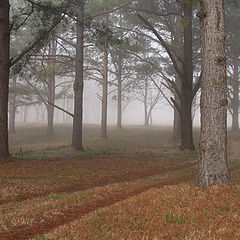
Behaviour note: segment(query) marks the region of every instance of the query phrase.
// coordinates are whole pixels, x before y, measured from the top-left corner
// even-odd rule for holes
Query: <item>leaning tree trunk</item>
[[[12,91],[10,95],[9,104],[9,133],[15,133],[15,124],[16,108],[16,83],[17,77],[15,76],[13,76],[12,83]]]
[[[182,94],[181,104],[180,108],[181,108],[180,114],[181,122],[181,148],[193,150],[194,148],[193,140],[192,123],[192,116],[191,112],[193,96],[192,98],[192,84],[193,76],[192,53],[192,4],[186,4],[183,6],[184,16],[186,20],[186,25],[184,28],[184,57],[183,74],[182,83],[181,96]]]
[[[9,20],[9,12],[10,6],[8,0],[1,0],[0,7],[0,158],[4,158],[9,156],[8,135],[8,104],[9,84],[10,59],[9,47],[10,43]]]
[[[227,103],[228,105],[227,96],[226,63],[225,47],[224,12],[224,0],[201,0],[201,12],[199,13],[201,28],[202,79],[201,86],[201,98],[200,102],[201,122],[199,164],[198,174],[196,179],[199,186],[207,187],[212,184],[223,183],[229,183],[230,179],[229,175],[227,157]]]
[[[232,131],[235,132],[239,131],[239,123],[238,119],[239,109],[239,69],[239,61],[236,57],[234,60],[233,79],[233,90],[232,107]]]
[[[104,60],[103,64],[104,64],[103,68],[103,72],[102,91],[102,107],[101,126],[101,130],[100,137],[105,138],[107,138],[107,107],[108,89],[108,52],[109,54],[108,48],[108,44],[107,37],[105,37],[104,44]]]
[[[76,25],[77,35],[76,52],[75,71],[74,92],[74,112],[73,121],[72,142],[72,147],[74,150],[83,151],[82,136],[82,131],[83,109],[83,59],[84,37],[84,26],[83,19],[84,5],[83,0],[79,0],[79,5],[77,11],[77,20]]]
[[[47,130],[47,134],[49,135],[53,134],[53,126],[54,112],[55,94],[55,76],[56,60],[57,42],[55,38],[51,41],[50,45],[51,44],[49,51],[49,58],[48,63],[51,68],[48,78],[48,100],[49,102],[47,106],[48,120]]]

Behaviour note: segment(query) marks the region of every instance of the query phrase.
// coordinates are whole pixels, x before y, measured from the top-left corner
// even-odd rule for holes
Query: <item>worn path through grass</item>
[[[94,137],[96,133],[96,128],[87,128],[89,133],[86,138],[86,153],[80,154],[72,151],[68,146],[69,137],[67,133],[69,129],[60,129],[59,133],[49,139],[50,145],[45,142],[44,135],[41,126],[34,131],[34,136],[29,135],[31,131],[27,129],[20,133],[25,141],[21,141],[21,136],[11,137],[12,144],[11,149],[18,156],[19,146],[22,146],[21,150],[26,159],[16,159],[12,161],[0,163],[0,239],[70,239],[74,239],[74,233],[79,234],[77,239],[104,239],[118,240],[122,238],[127,239],[139,239],[145,232],[150,234],[150,238],[155,235],[148,222],[141,220],[148,219],[150,223],[157,217],[161,226],[154,226],[160,230],[163,226],[172,230],[172,236],[176,236],[178,232],[184,224],[191,226],[192,222],[187,221],[193,216],[185,216],[181,209],[176,212],[166,213],[163,218],[156,216],[148,216],[147,209],[145,215],[140,217],[132,202],[152,202],[152,206],[148,206],[151,213],[156,206],[153,204],[163,198],[161,205],[165,210],[173,207],[167,196],[160,195],[169,191],[174,196],[180,196],[182,191],[199,192],[193,186],[197,163],[197,153],[189,151],[180,151],[176,144],[171,144],[168,139],[169,131],[158,128],[130,128],[126,131],[110,131],[110,139],[104,140]],[[230,157],[231,170],[234,184],[239,184],[240,180],[239,148],[237,140],[231,140]],[[237,188],[233,188],[234,199],[229,198],[229,204],[222,202],[217,203],[217,214],[225,216],[225,211],[230,215],[232,208],[227,205],[235,203],[240,194]],[[118,230],[118,226],[106,226],[99,219],[99,213],[104,222],[113,221],[115,215],[126,207],[126,213],[118,215],[117,225],[124,227]],[[127,218],[133,220],[130,230],[125,224]],[[229,196],[231,195],[229,188],[223,188]],[[196,231],[200,231],[197,227],[198,220],[194,220]],[[178,200],[174,198],[175,207],[178,207]],[[194,194],[189,202],[197,200]],[[154,199],[144,199],[151,195]],[[178,194],[177,184],[181,190]],[[201,194],[198,194],[199,199],[201,203]],[[163,239],[178,239],[169,237]],[[204,219],[204,224],[209,224]],[[185,187],[180,183],[186,183]],[[111,214],[111,209],[115,209]],[[207,236],[205,232],[202,236]],[[88,232],[92,233],[88,236]]]

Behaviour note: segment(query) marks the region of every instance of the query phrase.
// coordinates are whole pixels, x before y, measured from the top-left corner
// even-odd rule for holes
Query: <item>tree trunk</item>
[[[55,38],[51,41],[50,45],[51,44],[49,51],[49,58],[48,63],[51,69],[48,77],[48,101],[53,104],[49,104],[48,102],[47,110],[48,116],[47,135],[49,135],[53,134],[53,128],[54,110],[54,105],[53,105],[55,102],[55,77],[56,59],[57,43]]]
[[[77,34],[76,53],[75,72],[74,93],[74,113],[73,122],[72,143],[72,147],[74,150],[83,151],[82,136],[82,131],[83,109],[83,85],[84,87],[83,78],[83,63],[84,33],[84,27],[83,18],[84,8],[84,4],[83,0],[79,0],[79,5],[77,9],[77,19],[76,26]]]
[[[196,181],[199,186],[207,187],[212,184],[223,183],[229,183],[230,179],[228,168],[227,155],[227,102],[227,91],[226,68],[225,41],[224,18],[224,1],[214,0],[201,0],[201,12],[199,13],[201,28],[202,79],[201,88],[201,98],[200,102],[201,122],[200,142],[199,163],[198,175]]]
[[[16,108],[16,81],[17,77],[15,75],[12,80],[13,81],[12,83],[12,87],[13,91],[10,95],[9,104],[9,133],[15,133],[15,124]]]
[[[121,55],[119,55],[117,64],[118,66],[117,73],[118,89],[118,93],[117,102],[118,106],[117,111],[118,115],[117,113],[117,127],[118,129],[122,129],[122,62]]]
[[[24,105],[24,111],[23,122],[26,123],[27,121],[27,115],[28,109],[26,105]],[[43,112],[42,123],[44,120],[44,114]]]
[[[108,42],[106,37],[105,36],[104,47],[104,60],[103,64],[104,64],[103,69],[103,73],[102,92],[102,108],[101,125],[101,132],[100,136],[103,138],[107,138],[107,106],[108,88],[108,50]],[[108,16],[106,16],[107,20],[108,22]]]
[[[147,106],[148,94],[148,81],[146,78],[144,84],[144,126],[149,126],[148,111],[147,107],[149,106]]]
[[[173,43],[173,45],[177,47],[176,51],[175,49],[177,56],[181,58],[183,57],[183,40],[182,21],[182,8],[179,4],[178,10],[178,14],[180,14],[176,16],[176,28]],[[175,108],[174,109],[174,113],[173,132],[173,140],[180,140],[181,136],[181,122],[180,115],[179,111]],[[175,71],[175,84],[181,94],[182,83],[182,80]],[[181,106],[181,102],[178,95],[175,92],[174,97],[174,99],[176,103],[180,106]],[[178,59],[176,59],[177,62],[179,67],[181,70],[182,72],[183,67],[181,61]]]
[[[182,100],[180,108],[181,109],[180,113],[181,123],[181,148],[193,150],[194,148],[193,139],[191,110],[192,106],[192,82],[193,76],[192,53],[192,4],[184,4],[183,6],[184,16],[186,21],[186,25],[184,28],[184,55],[183,74],[182,87],[181,92],[182,96]]]
[[[2,0],[0,6],[0,137],[0,158],[4,158],[9,156],[8,135],[8,104],[9,84],[9,75],[10,65],[9,46],[10,42],[9,27],[9,10],[10,6],[8,0]]]
[[[239,123],[238,119],[239,109],[239,63],[238,59],[235,58],[233,63],[234,65],[233,82],[233,91],[232,108],[232,131],[235,132],[239,131]]]

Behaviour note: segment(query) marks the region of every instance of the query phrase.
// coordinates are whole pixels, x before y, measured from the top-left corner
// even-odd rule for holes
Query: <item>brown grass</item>
[[[194,187],[194,178],[196,170],[197,154],[193,152],[179,150],[176,144],[172,144],[169,140],[170,133],[167,129],[131,127],[126,131],[118,131],[110,128],[109,139],[102,141],[96,138],[98,128],[88,126],[85,130],[85,145],[88,151],[79,154],[71,150],[69,146],[69,126],[59,127],[60,131],[47,142],[41,126],[33,129],[34,137],[31,128],[20,128],[15,137],[11,136],[11,150],[17,156],[20,145],[26,159],[11,159],[0,163],[0,239],[10,240],[25,239],[103,239],[179,239],[240,239],[238,227],[239,223],[239,208],[240,190],[237,185],[240,181],[239,141],[235,135],[229,142],[229,148],[231,171],[233,182],[231,186],[219,185],[203,190]]]
[[[100,209],[70,223],[61,226],[55,229],[48,234],[49,239],[132,239],[221,239],[240,239],[240,213],[239,204],[240,188],[231,186],[220,185],[211,187],[206,190],[201,190],[197,188],[186,185],[180,185],[152,189],[106,208]]]

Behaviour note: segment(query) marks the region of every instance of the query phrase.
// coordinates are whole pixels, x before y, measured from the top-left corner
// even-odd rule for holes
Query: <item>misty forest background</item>
[[[106,127],[108,118],[111,125],[116,125],[118,129],[122,129],[122,118],[127,123],[141,123],[147,126],[153,124],[153,113],[156,108],[158,114],[154,115],[154,121],[161,124],[161,118],[165,119],[164,125],[173,123],[173,139],[180,139],[180,117],[174,104],[180,102],[181,81],[178,71],[183,71],[184,35],[183,30],[189,23],[187,17],[183,15],[181,6],[174,1],[130,1],[85,1],[84,6],[84,78],[84,94],[83,115],[86,123],[101,123],[101,137],[107,137]],[[47,134],[53,134],[54,130],[53,122],[68,122],[72,121],[74,98],[73,86],[76,75],[76,66],[77,57],[76,48],[82,47],[77,40],[78,34],[76,14],[71,7],[67,8],[59,1],[45,2],[11,1],[11,57],[15,58],[23,49],[34,43],[33,49],[16,64],[11,71],[9,105],[9,133],[15,133],[15,122],[47,122]],[[233,131],[239,131],[238,118],[239,102],[238,98],[239,90],[239,27],[237,22],[239,9],[235,6],[234,1],[227,1],[225,6],[226,18],[226,40],[229,111],[230,118],[229,125]],[[193,119],[199,108],[199,81],[201,69],[200,64],[200,46],[198,8],[197,4],[192,7],[192,47],[188,45],[189,51],[192,51],[192,64],[193,68],[191,89],[186,91],[193,91],[191,103]],[[145,25],[141,18],[149,21],[150,26]],[[154,28],[159,37],[158,39],[150,27]],[[74,6],[74,2],[69,1],[70,6]],[[130,114],[134,112],[135,118]],[[190,142],[187,147],[192,147]],[[165,115],[171,116],[167,119]],[[57,109],[58,105],[62,110]]]

